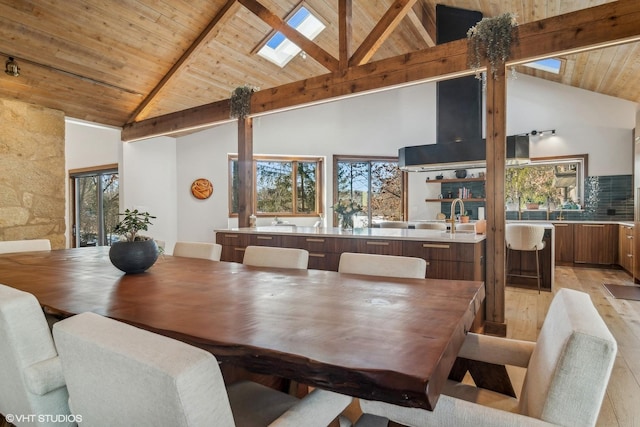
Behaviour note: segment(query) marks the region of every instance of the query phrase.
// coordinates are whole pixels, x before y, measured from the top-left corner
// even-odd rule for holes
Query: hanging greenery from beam
[[[492,18],[484,18],[474,26],[468,30],[467,35],[469,46],[469,55],[468,64],[476,73],[476,78],[481,79],[481,73],[479,70],[482,65],[483,55],[488,61],[490,66],[487,72],[492,74],[493,78],[497,78],[497,71],[510,57],[511,49],[511,45],[518,42],[517,22],[514,14],[510,13],[506,13]]]
[[[250,114],[251,98],[252,94],[258,89],[247,85],[236,87],[232,93],[230,99],[230,118],[244,118]]]

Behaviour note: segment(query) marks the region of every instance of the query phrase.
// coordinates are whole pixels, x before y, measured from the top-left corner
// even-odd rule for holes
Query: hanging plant
[[[231,118],[244,118],[250,114],[251,95],[257,90],[255,88],[247,85],[237,87],[232,93],[230,99],[230,114]]]
[[[518,39],[517,22],[514,14],[510,13],[506,13],[492,18],[484,18],[468,30],[467,35],[469,46],[469,55],[468,64],[476,73],[476,78],[481,79],[481,73],[479,70],[482,64],[483,56],[487,59],[490,65],[489,71],[496,79],[499,66],[505,63],[510,56],[512,43],[517,43]]]

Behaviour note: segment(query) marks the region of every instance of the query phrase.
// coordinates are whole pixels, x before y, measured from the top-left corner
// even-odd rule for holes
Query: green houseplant
[[[490,66],[487,72],[495,78],[497,77],[498,66],[504,64],[511,54],[511,44],[518,41],[517,23],[514,14],[510,13],[505,13],[498,16],[490,18],[484,18],[468,30],[467,35],[469,46],[469,57],[468,62],[470,67],[476,71],[476,77],[481,78],[479,70],[482,65],[483,58],[487,59]]]
[[[137,209],[133,210],[126,209],[125,212],[120,214],[124,218],[114,227],[114,232],[121,236],[121,240],[112,244],[109,252],[109,256],[112,264],[122,271],[128,274],[142,273],[154,264],[158,257],[158,248],[156,243],[152,238],[139,234],[139,232],[148,230],[148,226],[152,225],[151,220],[157,217],[151,215],[147,212],[139,212]]]

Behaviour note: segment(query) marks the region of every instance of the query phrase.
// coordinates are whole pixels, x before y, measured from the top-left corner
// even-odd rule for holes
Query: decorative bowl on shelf
[[[435,179],[440,180],[444,179],[443,178],[443,175],[441,174],[442,175],[437,175],[435,178]]]
[[[464,168],[463,170],[456,170],[455,173],[456,178],[462,179],[467,177],[467,172]]]

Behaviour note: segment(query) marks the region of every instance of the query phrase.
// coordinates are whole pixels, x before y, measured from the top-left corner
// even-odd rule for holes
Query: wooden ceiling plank
[[[338,0],[338,14],[339,28],[338,32],[339,42],[339,59],[340,69],[344,69],[348,67],[349,59],[352,54],[353,45],[352,36],[352,17],[353,9],[352,0]]]
[[[417,0],[395,0],[391,6],[361,44],[349,60],[349,65],[354,66],[361,65],[368,62],[380,47],[387,39],[400,23],[407,13],[412,7]]]
[[[203,46],[204,42],[220,23],[224,21],[225,17],[229,16],[232,11],[233,6],[236,4],[236,0],[229,0],[192,44],[183,54],[179,60],[174,64],[166,75],[158,83],[142,102],[133,112],[130,116],[128,121],[131,122],[136,120],[143,113],[145,109],[159,93],[184,65],[187,61],[197,50]]]
[[[274,29],[274,30],[279,31],[292,42],[302,49],[305,53],[313,58],[330,71],[334,72],[339,70],[339,61],[330,54],[315,43],[304,36],[295,29],[287,24],[284,20],[274,14],[255,0],[237,0],[241,4]]]
[[[324,101],[334,98],[387,88],[414,82],[441,79],[447,76],[471,74],[467,64],[467,40],[458,40],[419,51],[350,68],[343,73],[331,73],[257,92],[253,95],[251,111],[256,114]],[[565,53],[574,53],[605,45],[621,44],[625,42],[640,40],[640,2],[633,0],[621,0],[532,23],[522,24],[519,29],[520,42],[512,50],[512,57],[507,66],[528,62],[533,58]],[[206,117],[208,123],[215,121],[210,117]],[[175,131],[180,129],[174,124]],[[130,128],[135,128],[135,122]],[[144,132],[138,132],[139,137]]]

